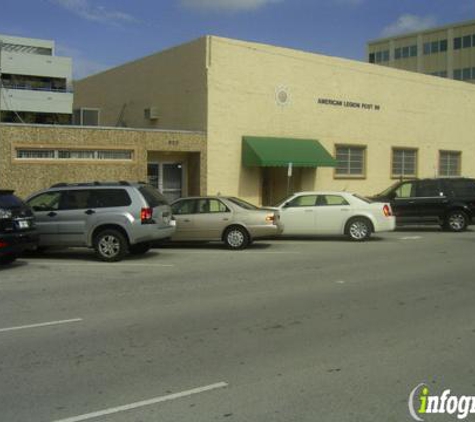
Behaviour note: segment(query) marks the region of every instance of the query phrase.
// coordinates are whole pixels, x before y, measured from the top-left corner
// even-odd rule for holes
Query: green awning
[[[273,167],[288,166],[291,162],[293,167],[336,167],[336,161],[322,145],[316,140],[287,138],[259,137],[243,136],[243,144],[242,161],[244,166],[249,167]]]

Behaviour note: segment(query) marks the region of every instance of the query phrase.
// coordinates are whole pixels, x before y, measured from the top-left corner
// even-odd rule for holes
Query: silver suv
[[[158,190],[147,184],[122,181],[118,182],[102,182],[67,184],[57,184],[48,189],[32,194],[26,201],[34,212],[40,237],[39,248],[54,246],[84,246],[94,248],[97,255],[101,260],[111,262],[121,260],[127,253],[136,254],[144,254],[149,250],[153,241],[168,238],[175,232],[175,222],[172,218],[170,206],[165,198]]]

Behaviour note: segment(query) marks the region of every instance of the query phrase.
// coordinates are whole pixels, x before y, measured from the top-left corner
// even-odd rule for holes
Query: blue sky
[[[216,35],[277,45],[329,55],[365,61],[365,46],[367,41],[383,36],[466,20],[475,19],[475,1],[471,0],[0,0],[0,33],[35,38],[53,39],[56,43],[57,55],[73,57],[74,77],[79,78],[133,60],[205,35]]]

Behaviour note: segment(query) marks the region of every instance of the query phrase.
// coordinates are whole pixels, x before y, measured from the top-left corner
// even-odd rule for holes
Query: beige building
[[[419,32],[400,35],[388,38],[374,40],[369,42],[367,48],[369,62],[398,69],[402,69],[447,78],[475,83],[475,20],[464,22],[446,26],[433,28]]]
[[[100,125],[124,124],[130,127],[199,130],[207,133],[207,192],[237,195],[257,203],[272,202],[285,195],[287,190],[288,163],[272,162],[272,151],[282,147],[277,138],[285,138],[293,153],[288,158],[289,162],[298,161],[303,145],[302,140],[316,140],[338,161],[335,168],[324,167],[319,154],[313,155],[313,167],[293,162],[290,190],[320,189],[345,189],[371,194],[384,188],[400,177],[425,177],[439,175],[456,175],[475,176],[475,120],[475,87],[444,79],[353,61],[265,45],[210,36],[139,60],[77,82],[75,106],[100,109]],[[263,137],[256,142],[266,142],[261,163],[250,162],[245,152],[251,137]]]
[[[169,189],[169,197],[198,193],[236,195],[258,204],[272,203],[286,195],[289,190],[336,189],[372,194],[382,190],[401,177],[475,176],[475,85],[359,62],[266,45],[208,36],[178,47],[129,63],[77,82],[75,88],[75,109],[97,110],[98,122],[101,126],[122,126],[128,129],[69,128],[67,133],[57,132],[57,128],[28,129],[23,136],[20,129],[7,126],[7,140],[1,135],[3,164],[14,177],[32,175],[36,185],[60,181],[68,174],[68,180],[147,178],[161,189]],[[124,145],[139,149],[133,155],[136,164],[97,160],[70,165],[66,160],[37,157],[17,156],[23,145],[35,149],[51,149],[51,142],[59,147],[76,144],[93,149],[96,157],[107,144],[123,150]],[[174,133],[184,133],[187,141],[174,140]],[[133,168],[134,172],[120,171]]]

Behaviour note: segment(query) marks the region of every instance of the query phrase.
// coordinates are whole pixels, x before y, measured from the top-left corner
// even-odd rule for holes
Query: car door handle
[[[184,219],[183,222],[184,222],[188,223],[192,221],[188,219]]]
[[[223,221],[229,221],[229,218],[223,218]]]
[[[86,211],[85,210],[85,214],[90,215],[94,214],[95,212],[94,210],[90,209]]]
[[[49,217],[53,217],[57,216],[57,213],[52,211],[53,212],[50,212],[46,215]]]

